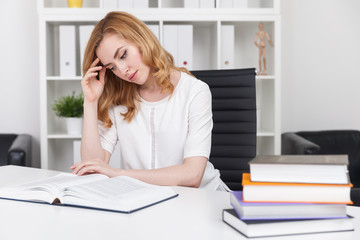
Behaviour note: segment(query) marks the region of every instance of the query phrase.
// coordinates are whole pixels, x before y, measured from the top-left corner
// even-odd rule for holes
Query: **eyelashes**
[[[122,55],[121,54],[120,60],[122,60],[126,58],[127,54],[127,50],[126,49]],[[115,71],[116,70],[116,66],[114,65],[110,68],[108,68],[112,71]]]

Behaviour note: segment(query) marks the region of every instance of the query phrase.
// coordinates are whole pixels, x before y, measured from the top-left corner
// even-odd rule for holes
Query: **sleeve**
[[[192,98],[191,98],[189,106],[188,133],[187,138],[185,143],[184,154],[184,158],[195,156],[203,156],[209,159],[211,148],[211,141],[213,124],[212,115],[212,98],[210,90],[206,83],[201,82],[201,87],[197,90]]]
[[[100,142],[104,150],[105,150],[112,154],[118,140],[115,117],[114,109],[112,106],[109,110],[109,116],[112,122],[113,123],[111,128],[105,128],[102,121],[98,121],[98,125],[100,138]]]

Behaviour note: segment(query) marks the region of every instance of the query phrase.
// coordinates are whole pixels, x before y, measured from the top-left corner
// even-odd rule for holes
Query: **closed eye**
[[[127,54],[127,50],[125,50],[123,54],[120,58],[121,59],[122,59],[126,58]]]

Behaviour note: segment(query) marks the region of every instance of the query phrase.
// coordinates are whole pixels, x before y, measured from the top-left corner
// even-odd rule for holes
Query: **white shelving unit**
[[[149,0],[149,8],[108,9],[103,7],[103,0],[84,0],[83,8],[68,8],[65,0],[38,0],[40,57],[41,131],[41,167],[46,169],[65,170],[73,163],[73,142],[81,139],[81,135],[66,135],[64,120],[56,117],[51,108],[52,102],[57,98],[73,91],[80,92],[81,88],[80,51],[77,51],[77,75],[70,77],[61,77],[59,69],[59,25],[68,25],[94,25],[110,11],[126,11],[138,17],[146,23],[159,26],[159,40],[163,44],[163,26],[169,24],[191,24],[193,28],[193,70],[221,69],[221,26],[226,25],[234,25],[234,68],[258,67],[258,50],[253,43],[260,22],[264,23],[264,30],[268,32],[275,47],[267,47],[267,62],[268,76],[256,76],[258,119],[257,154],[280,154],[280,105],[281,68],[280,64],[281,46],[281,22],[279,0],[248,0],[248,8],[184,8],[184,0]],[[220,0],[215,0],[213,6],[220,6]]]

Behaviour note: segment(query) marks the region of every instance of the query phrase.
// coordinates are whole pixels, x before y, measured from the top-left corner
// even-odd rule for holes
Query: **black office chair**
[[[355,206],[360,206],[360,131],[356,130],[324,130],[322,131],[310,131],[288,132],[282,134],[282,154],[308,155],[309,154],[344,154],[348,155],[349,161],[349,173],[351,182],[354,186],[351,191],[351,198]]]
[[[0,134],[0,166],[8,165],[31,166],[31,142],[32,140],[30,135],[26,134]]]
[[[192,74],[209,85],[212,95],[213,122],[214,122],[212,137],[212,145],[211,154],[209,160],[220,172],[221,178],[231,190],[242,190],[242,172],[249,172],[248,162],[256,156],[256,107],[255,68],[250,69],[216,70],[192,71]]]

